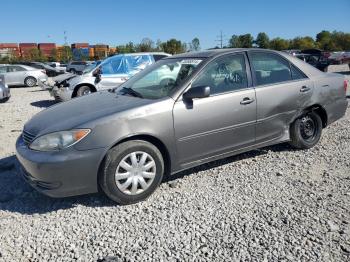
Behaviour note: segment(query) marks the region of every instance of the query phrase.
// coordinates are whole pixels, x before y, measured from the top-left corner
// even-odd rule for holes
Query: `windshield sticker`
[[[185,59],[187,60],[183,60],[182,59],[181,64],[196,65],[198,65],[201,61],[202,63],[202,60],[196,59]]]

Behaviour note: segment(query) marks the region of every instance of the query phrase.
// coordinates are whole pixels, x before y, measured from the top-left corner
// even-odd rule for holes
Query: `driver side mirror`
[[[186,100],[191,100],[195,98],[202,98],[209,97],[210,93],[210,87],[208,86],[198,86],[196,87],[191,87],[187,92],[183,94],[183,98]]]
[[[102,72],[101,68],[98,68],[95,70],[94,71],[92,74],[94,77],[99,78],[101,77]]]

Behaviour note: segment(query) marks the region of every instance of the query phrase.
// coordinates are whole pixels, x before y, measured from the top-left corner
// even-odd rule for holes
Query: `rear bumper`
[[[343,99],[339,100],[336,101],[336,102],[326,105],[325,107],[327,114],[328,118],[327,121],[327,125],[328,125],[343,117],[345,114],[348,106],[348,102],[346,98]]]
[[[23,139],[19,137],[16,143],[16,154],[21,166],[21,172],[23,177],[32,187],[46,195],[53,197],[66,197],[98,192],[98,188],[97,177],[99,165],[105,152],[104,148],[82,151],[77,151],[74,147],[58,152],[39,152],[31,150],[23,143]]]

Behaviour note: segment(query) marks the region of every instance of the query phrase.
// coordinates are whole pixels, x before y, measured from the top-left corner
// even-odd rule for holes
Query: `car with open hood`
[[[129,54],[116,55],[108,58],[99,63],[92,64],[85,68],[81,75],[71,75],[60,81],[55,81],[54,85],[50,87],[45,84],[44,87],[49,89],[52,96],[58,101],[67,101],[73,98],[93,93],[93,92],[110,89],[118,86],[136,74],[157,61],[162,58],[171,56],[165,53],[133,53]]]
[[[17,156],[20,163],[23,176],[33,187],[49,196],[61,197],[98,192],[100,188],[110,199],[122,204],[129,204],[144,200],[154,192],[164,177],[201,164],[270,145],[286,142],[299,149],[309,149],[317,144],[325,127],[344,116],[347,106],[345,77],[341,75],[322,72],[299,59],[282,52],[260,49],[221,49],[183,54],[165,58],[148,67],[118,87],[105,92],[99,92],[55,105],[39,113],[24,125],[23,131],[16,143]]]

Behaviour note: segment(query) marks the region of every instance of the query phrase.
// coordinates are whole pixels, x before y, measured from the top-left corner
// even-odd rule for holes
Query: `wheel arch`
[[[308,107],[303,110],[302,113],[303,115],[303,113],[312,111],[318,114],[320,117],[322,121],[322,127],[325,128],[327,126],[328,122],[328,115],[326,110],[325,109],[325,108],[318,104],[314,104],[314,105]]]
[[[95,86],[89,83],[83,83],[79,84],[76,86],[75,87],[72,94],[72,98],[76,97],[78,89],[82,86],[89,86],[91,88],[92,92],[96,92],[97,90]]]
[[[146,134],[135,134],[130,136],[122,138],[115,143],[109,148],[108,149],[103,157],[98,169],[97,180],[98,180],[102,171],[108,151],[122,143],[129,141],[136,140],[140,140],[148,142],[155,146],[161,153],[163,157],[164,163],[164,177],[167,177],[171,172],[171,163],[172,165],[170,154],[168,149],[164,143],[158,138],[152,135]]]

